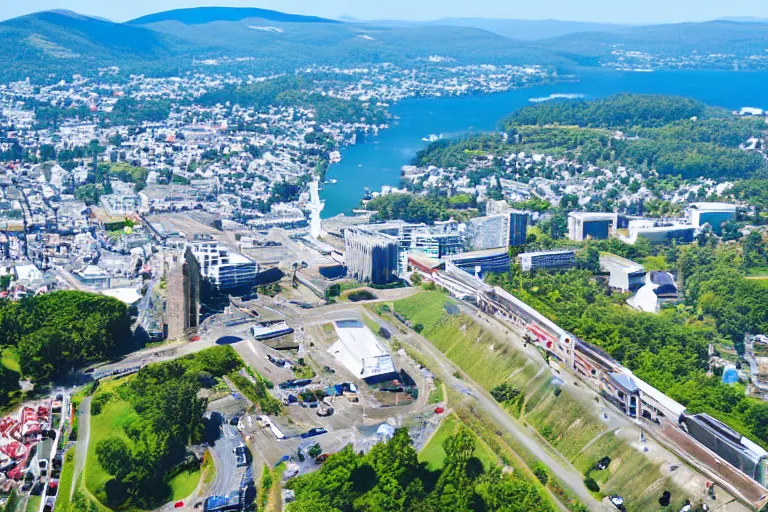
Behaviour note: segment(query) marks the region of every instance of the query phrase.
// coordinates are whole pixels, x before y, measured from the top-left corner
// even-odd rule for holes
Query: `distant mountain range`
[[[320,17],[289,14],[277,11],[255,8],[200,7],[202,8],[177,9],[146,15],[127,22],[133,25],[143,25],[166,21],[176,21],[190,25],[204,24],[216,21],[240,21],[251,18],[255,18],[286,23],[340,23],[339,21]]]
[[[41,78],[91,72],[98,67],[117,65],[127,71],[165,74],[192,68],[193,61],[214,60],[221,65],[237,60],[237,66],[255,73],[287,71],[311,64],[352,65],[387,61],[405,65],[423,61],[433,55],[448,57],[461,64],[477,63],[542,64],[567,68],[576,65],[593,65],[619,45],[631,49],[666,53],[683,52],[724,52],[737,48],[763,52],[768,45],[768,23],[747,20],[630,27],[626,26],[546,20],[542,21],[468,19],[450,19],[416,23],[388,21],[367,22],[334,20],[261,9],[209,7],[168,11],[144,16],[125,23],[116,23],[67,11],[46,11],[0,22],[0,53],[3,57],[0,79]]]
[[[395,26],[448,26],[477,28],[515,39],[526,40],[539,40],[582,32],[612,32],[628,26],[628,25],[551,20],[496,19],[482,18],[446,18],[437,20],[422,22],[408,22],[388,20],[368,22],[374,24],[381,24]]]
[[[690,54],[694,52],[704,55],[713,53],[754,54],[765,54],[765,50],[768,46],[768,24],[764,23],[718,20],[701,23],[682,23],[670,25],[652,25],[622,28],[608,32],[594,32],[574,33],[541,41],[542,46],[548,48],[561,57],[574,58],[604,57],[617,49],[622,49],[646,52],[665,57]]]

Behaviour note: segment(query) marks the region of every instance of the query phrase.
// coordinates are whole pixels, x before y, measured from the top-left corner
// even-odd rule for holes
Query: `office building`
[[[568,238],[574,241],[582,241],[588,239],[607,239],[616,231],[618,219],[618,214],[612,213],[576,212],[571,212],[568,216]]]
[[[412,232],[411,240],[410,251],[415,252],[420,252],[432,258],[440,259],[448,256],[457,254],[463,251],[463,238],[457,233],[433,233],[425,229]]]
[[[169,264],[170,268],[167,276],[167,286],[166,321],[168,328],[167,335],[168,339],[175,340],[183,338],[185,333],[189,329],[196,328],[199,324],[200,284],[201,276],[199,263],[188,246],[181,255],[172,255]]]
[[[258,266],[256,262],[245,256],[235,252],[213,240],[192,242],[188,244],[199,265],[201,274],[211,285],[215,289],[224,290],[254,286],[257,280]]]
[[[529,213],[516,210],[509,210],[503,213],[470,219],[467,232],[467,247],[472,250],[481,250],[504,247],[525,245]]]
[[[491,249],[480,251],[467,252],[445,258],[445,260],[468,273],[482,278],[487,273],[501,273],[509,271],[511,262],[508,249],[504,248]]]
[[[518,262],[521,266],[521,270],[525,272],[540,270],[564,270],[576,267],[576,257],[575,250],[553,250],[549,251],[527,252],[518,255]]]
[[[611,253],[600,253],[599,262],[601,271],[609,273],[609,285],[613,288],[624,292],[637,290],[644,285],[646,273],[643,266],[635,262]]]
[[[700,202],[698,203],[691,203],[688,207],[687,213],[691,223],[696,228],[700,228],[706,224],[710,224],[713,232],[719,235],[722,233],[722,224],[730,221],[734,219],[736,215],[737,206],[729,203],[713,202]]]
[[[668,243],[673,240],[679,243],[689,243],[693,242],[696,228],[691,225],[676,223],[667,224],[659,221],[641,219],[639,220],[631,220],[628,224],[628,237],[618,237],[623,241],[630,244],[634,244],[639,238],[643,238],[652,243]]]
[[[344,233],[345,247],[345,262],[349,277],[365,283],[385,284],[396,280],[398,272],[399,256],[398,238],[378,231],[359,227],[345,229]]]

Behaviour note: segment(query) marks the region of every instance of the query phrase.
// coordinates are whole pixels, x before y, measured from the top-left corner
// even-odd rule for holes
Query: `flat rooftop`
[[[561,249],[559,250],[550,250],[542,251],[526,252],[518,254],[518,258],[523,257],[534,257],[550,255],[567,254],[575,254],[576,250],[574,249]]]
[[[496,248],[465,252],[453,255],[447,256],[443,259],[454,262],[455,261],[461,261],[461,260],[495,256],[501,255],[508,254],[508,249],[504,247]]]
[[[386,348],[370,329],[358,320],[339,320],[334,322],[334,326],[339,339],[331,345],[327,352],[333,356],[351,372],[356,376],[363,379],[388,374],[395,372],[395,365]]]
[[[586,221],[612,221],[617,219],[618,214],[614,213],[600,212],[570,212],[567,216]]]
[[[731,203],[719,202],[698,202],[696,203],[690,203],[689,208],[697,209],[702,211],[713,212],[735,212],[737,208],[737,205]]]
[[[612,263],[626,268],[635,267],[644,268],[641,264],[628,259],[609,252],[600,252],[600,259],[604,261]]]

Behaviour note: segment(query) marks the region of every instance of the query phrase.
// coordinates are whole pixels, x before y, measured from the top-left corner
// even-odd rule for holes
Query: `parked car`
[[[610,457],[605,456],[601,459],[595,463],[594,468],[596,470],[601,471],[606,469],[609,465],[611,461]]]
[[[320,427],[315,427],[317,428],[313,428],[306,432],[302,434],[301,435],[300,437],[305,439],[317,436],[324,434],[328,432],[327,429]]]
[[[613,494],[609,496],[610,503],[611,502],[617,509],[622,511],[625,510],[624,505],[624,498],[617,494]]]
[[[233,449],[233,453],[235,454],[236,458],[236,467],[243,467],[247,465],[247,457],[245,445],[241,444]]]
[[[329,456],[328,454],[322,454],[315,458],[315,463],[317,464],[321,464],[327,460]]]

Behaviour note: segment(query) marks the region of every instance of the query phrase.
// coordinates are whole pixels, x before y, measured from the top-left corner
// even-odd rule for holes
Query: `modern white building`
[[[370,382],[387,380],[395,376],[396,372],[394,362],[383,344],[368,327],[358,320],[340,320],[333,322],[338,339],[327,351],[356,377]]]
[[[667,224],[648,219],[629,220],[627,237],[619,237],[622,241],[633,245],[639,238],[643,238],[652,243],[665,243],[674,240],[678,243],[691,243],[694,239],[696,229],[693,225],[676,223]]]
[[[699,202],[689,204],[687,211],[688,216],[692,225],[697,228],[701,228],[704,224],[709,223],[715,233],[720,234],[722,231],[721,226],[723,222],[727,222],[734,219],[736,215],[737,205],[729,203],[717,202]]]
[[[254,261],[241,254],[235,252],[213,240],[190,242],[188,245],[199,265],[202,276],[216,289],[229,289],[248,286],[252,286],[256,283],[258,271],[258,264]]]
[[[635,295],[626,301],[632,307],[637,310],[656,314],[664,303],[678,301],[679,295],[677,286],[671,273],[660,271],[653,271],[646,274],[645,284],[639,289]]]
[[[568,216],[568,238],[574,241],[582,241],[589,238],[594,239],[606,239],[615,233],[618,221],[618,214],[614,213],[586,212],[571,212]]]
[[[518,255],[518,261],[522,271],[527,272],[537,270],[564,270],[576,266],[575,250],[552,250],[550,251],[526,252]]]
[[[600,254],[599,261],[601,271],[609,273],[609,286],[620,291],[634,291],[642,287],[644,284],[646,274],[643,266],[635,262],[611,253],[604,252]]]

